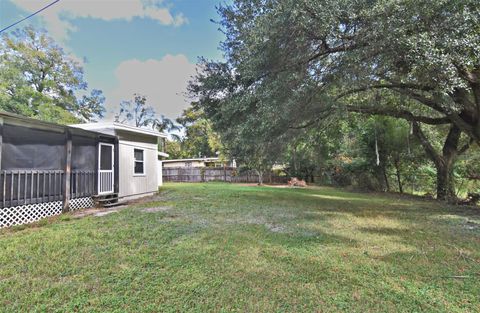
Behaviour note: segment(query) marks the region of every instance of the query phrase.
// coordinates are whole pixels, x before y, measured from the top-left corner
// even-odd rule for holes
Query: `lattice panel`
[[[62,213],[62,201],[56,201],[52,202],[48,202],[4,208],[0,209],[0,228],[31,223],[50,216],[58,215]],[[95,203],[91,197],[85,197],[70,200],[69,208],[72,211],[81,209],[94,207]]]
[[[56,215],[61,214],[62,210],[62,201],[55,201],[53,202],[49,202],[34,204],[25,205],[5,208],[0,209],[0,228],[5,227],[30,223],[40,220],[40,219]]]
[[[95,204],[92,198],[90,197],[86,197],[82,198],[78,198],[70,200],[69,207],[71,211],[88,208],[94,207]]]

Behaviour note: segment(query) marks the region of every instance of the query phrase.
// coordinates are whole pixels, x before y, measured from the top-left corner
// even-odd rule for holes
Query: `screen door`
[[[113,193],[114,191],[114,146],[110,144],[99,143],[99,166],[98,189],[98,194],[106,194]]]

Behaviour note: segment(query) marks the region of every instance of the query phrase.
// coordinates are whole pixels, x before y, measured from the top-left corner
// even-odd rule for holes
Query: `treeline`
[[[4,34],[0,38],[0,109],[5,111],[56,123],[67,124],[98,120],[104,116],[105,110],[104,106],[105,98],[101,90],[95,89],[88,90],[88,85],[84,78],[82,66],[74,59],[59,45],[43,31],[38,31],[29,25],[28,27]]]
[[[345,187],[350,186],[358,190],[410,193],[435,196],[436,190],[436,170],[434,165],[425,153],[421,143],[412,133],[412,125],[408,122],[388,117],[368,117],[351,115],[343,119],[331,120],[326,128],[314,128],[304,131],[300,137],[287,145],[284,161],[287,166],[286,170],[289,175],[302,178],[311,183],[326,184]],[[455,197],[462,198],[467,197],[469,192],[479,192],[480,181],[473,176],[480,170],[480,150],[472,149],[459,157],[453,169],[453,178],[455,185]],[[428,129],[429,137],[442,136],[436,133],[434,129]]]

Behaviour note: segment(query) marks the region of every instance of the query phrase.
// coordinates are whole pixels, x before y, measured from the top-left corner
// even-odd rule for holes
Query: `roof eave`
[[[129,132],[136,133],[163,138],[167,138],[166,134],[158,132],[151,130],[141,128],[113,122],[114,123],[106,123],[104,122],[100,123],[96,123],[74,124],[69,126],[81,128],[89,130],[100,129],[108,129],[121,130]]]

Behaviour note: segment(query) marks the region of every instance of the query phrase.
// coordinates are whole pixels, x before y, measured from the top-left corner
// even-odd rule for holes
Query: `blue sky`
[[[107,119],[112,117],[122,99],[129,99],[135,91],[145,94],[158,113],[174,118],[189,104],[183,93],[187,82],[195,70],[195,64],[199,56],[221,60],[223,54],[217,49],[224,36],[218,30],[218,26],[210,21],[219,19],[215,8],[222,0],[62,0],[56,4],[30,20],[18,25],[20,27],[29,24],[46,29],[73,57],[82,62],[89,87],[103,90],[106,96]],[[54,0],[0,0],[0,27],[6,26],[53,1]]]

